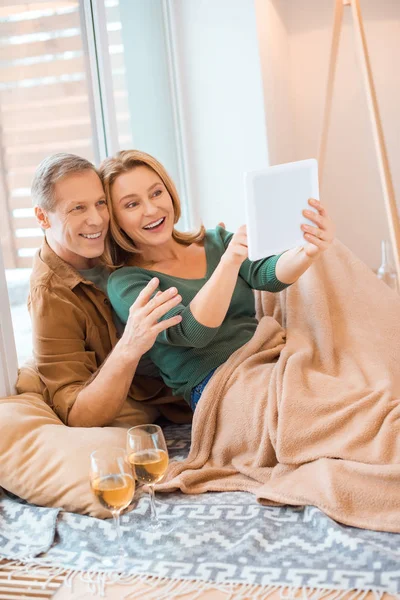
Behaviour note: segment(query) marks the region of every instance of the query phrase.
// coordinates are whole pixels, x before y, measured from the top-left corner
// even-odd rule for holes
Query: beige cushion
[[[24,499],[41,506],[60,507],[66,510],[102,518],[109,517],[109,512],[103,509],[92,493],[89,484],[89,457],[91,452],[99,448],[109,446],[125,447],[126,427],[135,424],[136,415],[134,409],[130,419],[127,408],[119,427],[89,428],[74,428],[65,426],[43,399],[40,393],[26,393],[21,395],[0,399],[0,421],[1,425],[0,446],[0,486]]]

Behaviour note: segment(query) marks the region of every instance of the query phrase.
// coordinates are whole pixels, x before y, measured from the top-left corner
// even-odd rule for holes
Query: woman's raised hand
[[[248,249],[247,230],[246,225],[242,225],[233,236],[223,256],[224,262],[228,262],[237,266],[240,267],[244,260],[248,258]]]
[[[120,341],[128,345],[136,354],[141,356],[146,352],[151,349],[159,333],[170,327],[178,324],[183,318],[179,315],[175,316],[159,322],[159,320],[170,310],[179,304],[182,299],[176,288],[172,287],[163,292],[159,292],[152,298],[159,284],[158,278],[153,278],[140,293],[136,300],[130,308],[129,315],[124,332]]]
[[[304,250],[307,256],[311,258],[315,258],[329,247],[335,236],[335,227],[333,222],[328,215],[326,210],[321,203],[321,202],[315,199],[309,199],[308,203],[313,208],[317,210],[317,214],[314,210],[304,210],[303,215],[312,221],[316,225],[303,224],[301,227],[305,239],[308,243],[304,246]]]

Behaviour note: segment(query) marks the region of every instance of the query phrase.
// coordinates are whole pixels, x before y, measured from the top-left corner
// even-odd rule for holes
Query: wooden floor
[[[74,586],[73,592],[63,587],[53,596],[54,600],[121,600],[125,594],[129,594],[129,587],[123,586],[110,586],[107,590],[105,596],[95,595],[94,597],[89,590],[81,582],[77,582]],[[200,595],[193,593],[183,596],[179,596],[179,600],[234,600],[234,597],[216,590],[211,592],[211,590]],[[268,600],[281,600],[281,596],[279,590],[268,596]],[[146,586],[143,586],[143,595],[135,595],[135,599],[146,600]],[[372,593],[363,596],[363,600],[376,600],[376,596]],[[342,596],[340,600],[349,600],[354,597],[354,593],[350,593],[345,596]],[[381,600],[396,600],[393,596],[384,594]],[[246,597],[241,595],[239,600],[254,600],[254,595]],[[299,593],[298,600],[306,600],[306,598]],[[329,600],[330,596],[326,596],[323,600]],[[153,596],[154,600],[158,600]]]
[[[78,576],[73,579],[72,586],[65,584],[66,575],[60,575],[48,581],[50,572],[43,569],[40,575],[33,577],[20,573],[16,575],[12,566],[6,561],[0,561],[0,600],[47,600],[51,598],[55,600],[120,600],[131,592],[135,591],[135,597],[145,600],[152,590],[151,597],[155,600],[154,589],[144,584],[139,587],[135,585],[125,585],[111,584],[106,586],[105,595],[101,595],[100,590],[96,593],[84,582]],[[230,597],[234,600],[234,596],[230,596],[226,593],[211,589],[199,595],[194,592],[179,596],[179,600],[226,600]],[[280,600],[281,596],[280,589],[269,595],[268,600]],[[376,596],[372,592],[364,596],[359,596],[364,600],[376,600]],[[350,592],[341,598],[341,600],[354,599],[354,592]],[[382,600],[396,600],[393,596],[384,593]],[[253,600],[254,593],[246,597],[241,595],[239,600]],[[333,591],[332,594],[325,596],[323,600],[327,600],[337,594]],[[305,596],[298,593],[299,600],[305,600]],[[288,596],[284,592],[284,597]]]
[[[47,600],[54,597],[55,593],[64,582],[65,574],[48,581],[49,577],[48,573],[45,571],[40,575],[34,577],[15,571],[14,567],[7,561],[0,561],[0,600]]]

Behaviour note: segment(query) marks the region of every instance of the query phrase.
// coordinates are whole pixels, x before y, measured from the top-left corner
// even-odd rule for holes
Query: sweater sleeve
[[[263,290],[271,292],[279,292],[291,285],[281,282],[276,276],[276,264],[279,258],[283,253],[255,261],[251,261],[247,258],[242,264],[239,273],[241,277],[245,280],[252,289],[257,290]],[[219,226],[217,229],[223,242],[225,249],[227,248],[233,236],[233,233],[228,232]]]
[[[220,327],[213,328],[207,327],[198,322],[192,314],[190,307],[180,303],[164,315],[160,320],[165,320],[177,315],[182,315],[182,322],[165,330],[157,336],[157,342],[169,345],[185,347],[194,347],[199,348],[207,346],[212,340]],[[134,267],[123,267],[113,273],[110,277],[108,283],[108,296],[115,311],[124,324],[127,322],[129,315],[129,309],[152,278],[152,275]]]

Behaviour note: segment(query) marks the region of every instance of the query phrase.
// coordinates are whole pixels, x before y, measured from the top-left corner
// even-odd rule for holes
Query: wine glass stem
[[[151,522],[155,523],[156,521],[157,523],[158,519],[155,500],[155,494],[154,487],[153,485],[149,485],[150,506],[151,514],[150,519],[151,517]]]
[[[125,556],[125,552],[123,544],[121,527],[120,524],[120,511],[113,511],[112,514],[115,527],[117,535],[117,539],[119,551],[120,559],[120,564],[123,565],[123,561]]]

